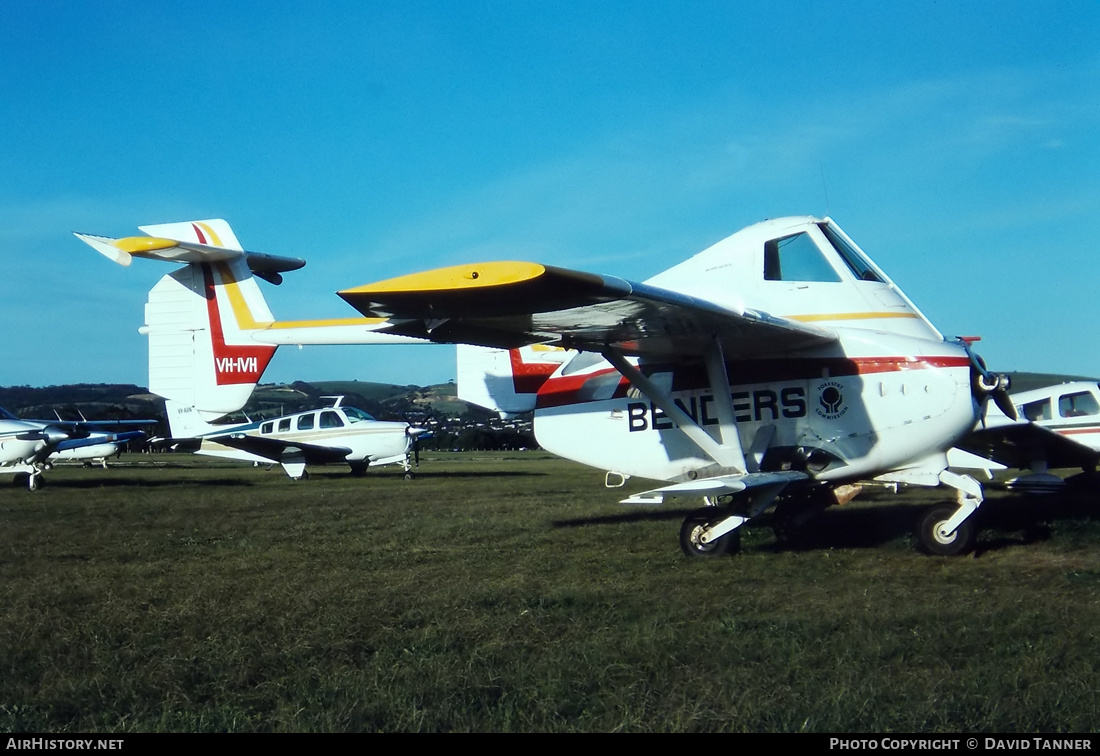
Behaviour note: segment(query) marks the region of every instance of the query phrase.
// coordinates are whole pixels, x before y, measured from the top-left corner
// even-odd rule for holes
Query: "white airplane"
[[[974,514],[984,497],[976,479],[948,468],[947,452],[974,427],[991,395],[1009,411],[1005,379],[986,370],[964,339],[948,340],[831,219],[790,216],[753,225],[643,283],[531,263],[489,262],[419,273],[338,292],[364,319],[275,322],[252,275],[290,270],[302,261],[246,253],[223,220],[142,227],[149,236],[120,239],[76,235],[114,261],[128,265],[133,256],[185,263],[185,268],[162,278],[150,293],[144,331],[150,336],[150,389],[214,415],[241,407],[276,348],[282,344],[437,342],[471,344],[492,350],[460,350],[462,393],[504,413],[534,411],[535,437],[552,452],[607,471],[605,483],[612,488],[635,476],[665,483],[624,500],[633,503],[660,503],[671,497],[702,496],[705,506],[686,517],[679,540],[686,555],[711,556],[739,548],[741,526],[774,505],[777,532],[784,532],[831,504],[845,503],[858,493],[861,482],[942,486],[955,490],[956,501],[930,508],[916,528],[920,547],[934,554],[964,554],[975,542]],[[201,356],[213,344],[213,360]]]
[[[108,460],[118,458],[124,450],[125,442],[105,442],[78,448],[52,452],[47,461],[47,468],[58,462],[80,462],[85,466],[90,466],[94,463],[101,465],[105,470],[108,466]]]
[[[68,453],[79,449],[100,448],[144,437],[145,433],[137,430],[110,432],[103,429],[148,424],[154,421],[99,421],[27,420],[19,418],[0,408],[0,473],[14,474],[13,483],[26,486],[32,491],[37,490],[43,483],[42,473],[52,455]]]
[[[275,418],[232,425],[215,425],[202,420],[196,408],[166,399],[166,411],[173,439],[197,439],[201,442],[196,454],[260,463],[279,464],[292,480],[308,479],[307,465],[347,463],[353,475],[364,475],[369,467],[400,463],[407,479],[411,479],[414,459],[418,462],[420,438],[425,438],[428,431],[403,422],[378,421],[361,409],[342,405],[342,397],[334,397],[332,406]]]
[[[1100,458],[1100,385],[1094,382],[1076,381],[1012,394],[1008,397],[1016,410],[1014,418],[993,407],[979,426],[958,444],[958,448],[992,462],[984,465],[978,460],[972,467],[990,469],[1014,468],[1028,472],[1008,482],[1009,487],[1028,492],[1042,493],[1063,490],[1066,480],[1050,473],[1050,469],[1081,468],[1084,480],[1093,480]]]

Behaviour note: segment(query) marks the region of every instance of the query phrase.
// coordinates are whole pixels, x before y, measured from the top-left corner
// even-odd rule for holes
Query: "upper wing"
[[[1100,462],[1100,453],[1088,446],[1052,430],[1030,422],[1023,422],[975,430],[956,446],[962,449],[1012,468],[1026,469],[1035,461],[1045,461],[1050,468],[1082,467],[1087,468]]]
[[[466,343],[509,349],[533,343],[553,344],[572,349],[599,351],[609,346],[629,354],[696,355],[704,352],[716,336],[720,339],[727,357],[762,356],[835,341],[836,335],[828,329],[746,309],[736,310],[671,290],[640,283],[532,263],[498,262],[453,267],[414,274],[338,292],[340,296],[365,315],[391,318],[390,332],[448,343]]]
[[[242,450],[275,462],[282,462],[287,456],[301,456],[306,464],[323,464],[344,462],[352,450],[345,447],[330,447],[254,436],[242,433],[231,433],[222,435],[207,437],[210,441]]]
[[[71,438],[59,442],[51,451],[62,451],[108,443],[122,443],[132,440],[143,439],[148,435],[141,431],[127,431],[118,433],[98,433],[81,438]]]

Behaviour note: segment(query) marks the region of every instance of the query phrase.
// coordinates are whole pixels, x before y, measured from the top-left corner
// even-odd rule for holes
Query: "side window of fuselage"
[[[805,232],[795,235],[766,242],[764,253],[764,279],[768,281],[832,282],[840,282],[841,278],[837,272],[830,264],[821,250]]]
[[[300,415],[297,421],[297,430],[310,430],[314,428],[314,414]]]
[[[1100,414],[1100,406],[1091,392],[1078,392],[1072,394],[1062,395],[1059,400],[1059,412],[1062,417],[1079,417]]]
[[[325,411],[321,413],[319,428],[338,428],[343,426],[343,422],[339,414],[333,411]]]
[[[274,422],[268,422],[261,425],[261,433],[266,435],[272,433],[274,428]]]
[[[1051,402],[1050,398],[1046,398],[1025,404],[1022,408],[1024,417],[1029,421],[1050,420],[1052,416],[1051,411]]]
[[[278,428],[279,432],[286,432],[291,430],[291,418],[284,418],[279,420]]]

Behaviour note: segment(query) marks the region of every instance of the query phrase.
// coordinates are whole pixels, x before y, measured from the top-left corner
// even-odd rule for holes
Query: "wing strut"
[[[734,466],[739,471],[748,471],[735,420],[730,384],[723,351],[719,340],[714,336],[705,354],[705,361],[712,392],[718,413],[719,427],[719,438],[721,445],[733,454]]]
[[[621,352],[610,346],[605,347],[603,355],[608,361],[671,420],[708,456],[720,465],[739,475],[747,474],[746,462],[733,417],[732,401],[722,353],[719,344],[715,339],[707,354],[707,368],[712,390],[719,412],[721,441],[717,441],[673,401],[668,393],[664,392],[625,358]]]

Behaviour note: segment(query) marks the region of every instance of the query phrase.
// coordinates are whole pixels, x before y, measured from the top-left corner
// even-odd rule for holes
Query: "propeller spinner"
[[[1018,419],[1018,413],[1008,393],[1010,386],[1010,380],[1008,376],[1002,373],[995,373],[988,370],[982,358],[973,352],[972,347],[973,342],[980,340],[980,337],[959,337],[958,340],[965,350],[970,360],[973,378],[972,382],[975,399],[982,405],[981,419],[984,427],[987,402],[991,398],[1004,415],[1014,421]]]

